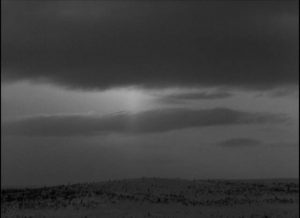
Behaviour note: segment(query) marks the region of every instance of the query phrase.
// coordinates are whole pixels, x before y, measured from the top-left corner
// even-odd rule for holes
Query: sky
[[[143,177],[154,177],[203,179],[299,178],[299,22],[298,1],[292,0],[244,1],[217,0],[207,1],[148,1],[86,1],[80,0],[52,1],[2,0],[1,5],[2,30],[1,49],[1,167],[2,187],[49,185]]]

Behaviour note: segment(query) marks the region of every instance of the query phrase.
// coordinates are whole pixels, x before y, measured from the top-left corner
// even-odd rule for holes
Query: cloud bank
[[[249,147],[261,145],[264,144],[260,141],[252,138],[230,138],[232,139],[225,140],[218,143],[219,146],[226,147],[244,147]]]
[[[196,110],[190,109],[179,108],[175,109],[159,109],[146,111],[135,113],[118,113],[102,117],[95,115],[60,115],[38,116],[27,118],[20,120],[10,121],[3,123],[3,135],[47,136],[85,136],[117,133],[120,134],[134,134],[159,133],[189,128],[196,128],[214,126],[262,124],[275,123],[285,123],[288,119],[285,115],[268,113],[253,113],[222,108]]]
[[[150,1],[36,1],[13,1],[3,0],[2,5],[2,78],[4,82],[23,80],[50,82],[66,87],[82,89],[105,89],[115,87],[136,85],[147,87],[163,87],[220,86],[253,89],[268,89],[281,86],[298,84],[298,1],[164,1],[160,2]]]
[[[186,92],[171,94],[163,95],[158,97],[158,101],[168,103],[178,103],[182,101],[189,100],[208,100],[223,99],[228,98],[233,96],[233,94],[228,92],[208,92],[204,91],[202,92]]]

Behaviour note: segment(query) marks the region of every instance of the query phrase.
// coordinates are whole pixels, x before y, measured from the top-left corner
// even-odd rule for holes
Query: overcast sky
[[[20,186],[43,185],[150,176],[206,179],[223,178],[229,179],[298,177],[299,145],[299,90],[299,24],[298,1],[289,0],[247,1],[150,1],[146,0],[138,1],[50,1],[2,0],[2,22],[1,124],[2,134],[2,186]]]

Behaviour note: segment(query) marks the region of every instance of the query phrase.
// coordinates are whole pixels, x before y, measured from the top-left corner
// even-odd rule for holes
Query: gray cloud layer
[[[184,86],[229,86],[256,89],[266,89],[284,85],[298,84],[298,1],[191,1],[187,2],[173,1],[164,1],[160,2],[148,1],[139,2],[135,1],[39,1],[4,1],[2,3],[2,69],[4,82],[25,79],[51,82],[74,88],[93,89],[103,89],[118,86],[139,85],[149,87]]]
[[[260,145],[262,144],[262,142],[258,140],[250,138],[232,138],[218,143],[219,146],[226,147],[245,147],[243,146],[250,147]]]
[[[188,92],[184,93],[180,93],[165,95],[159,98],[159,101],[169,103],[177,103],[182,101],[183,100],[207,100],[222,99],[232,97],[230,96],[234,95],[228,92],[211,92],[213,93],[205,92]]]
[[[21,120],[7,122],[3,124],[3,131],[4,135],[46,136],[76,136],[93,135],[113,133],[135,134],[150,133],[158,133],[181,129],[190,128],[224,125],[254,124],[271,123],[282,123],[289,119],[285,116],[280,114],[260,113],[253,113],[221,108],[197,110],[179,108],[177,109],[160,109],[147,111],[136,113],[119,113],[101,117],[93,115],[62,115],[40,116],[28,118]]]

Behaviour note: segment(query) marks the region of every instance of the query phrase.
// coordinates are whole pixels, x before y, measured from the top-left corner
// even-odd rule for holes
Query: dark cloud
[[[232,138],[218,143],[219,146],[226,147],[248,147],[257,146],[263,144],[261,141],[255,139],[249,138]]]
[[[225,125],[253,124],[272,123],[282,123],[289,119],[285,116],[280,114],[260,113],[255,113],[245,112],[223,108],[195,110],[191,109],[177,108],[179,109],[159,109],[134,113],[118,113],[101,117],[93,115],[62,115],[38,116],[16,121],[7,122],[3,124],[3,133],[7,135],[45,136],[72,136],[97,135],[113,133],[135,134],[152,133],[158,133],[188,128],[206,127],[210,126]]]
[[[2,79],[7,82],[25,79],[29,80],[50,82],[73,88],[92,89],[103,89],[118,86],[138,85],[149,87],[184,86],[225,86],[258,89],[265,89],[298,83],[298,1],[275,1],[164,1],[160,2],[150,1],[137,2],[133,1],[2,1]]]

